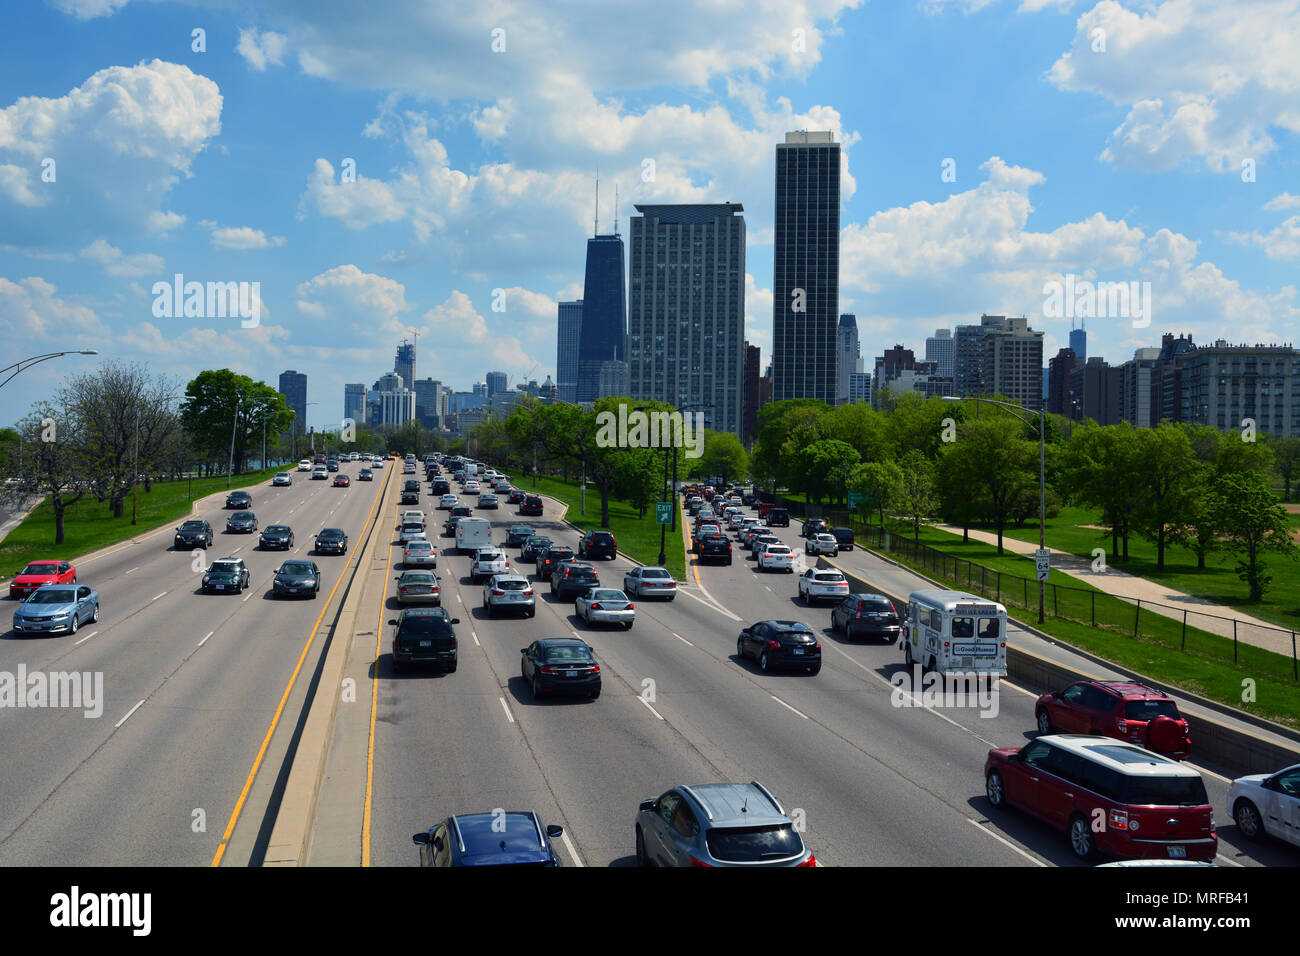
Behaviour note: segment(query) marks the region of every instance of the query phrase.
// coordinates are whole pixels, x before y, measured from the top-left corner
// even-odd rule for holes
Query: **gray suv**
[[[640,866],[691,867],[756,866],[817,866],[814,854],[806,847],[793,822],[773,795],[758,782],[707,784],[675,787],[656,799],[642,801],[635,822],[636,858]]]

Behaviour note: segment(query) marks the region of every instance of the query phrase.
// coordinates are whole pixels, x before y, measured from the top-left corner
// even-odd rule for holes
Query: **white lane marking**
[[[585,866],[578,854],[568,835],[566,830],[561,836],[566,847],[573,859],[576,866],[581,867]]]
[[[643,697],[638,696],[638,698],[659,720],[664,720],[663,716]]]
[[[509,722],[513,724],[515,720],[512,715],[504,697],[500,697],[499,700]]]
[[[134,714],[143,704],[145,700],[141,700],[115,725],[115,729],[120,728],[130,716]]]
[[[772,592],[773,589],[769,586],[768,585],[764,585],[766,591]]]
[[[576,630],[572,630],[571,633],[573,633],[574,637],[580,640],[582,640],[581,636]]]
[[[74,642],[74,646],[79,645],[92,638],[99,632],[95,631]]]
[[[797,715],[804,719],[809,719],[806,715],[791,706],[778,698],[774,695],[769,695],[771,698]]]
[[[1038,866],[1043,867],[1047,866],[1046,862],[1041,861],[1033,856],[997,834],[986,828],[976,821],[967,817],[967,822],[975,826],[978,830],[997,840]]]
[[[669,632],[676,638],[689,646],[695,646],[693,643],[687,640],[680,635],[673,632]]]
[[[253,596],[250,592],[250,594],[246,596],[243,600],[243,602],[246,602]]]
[[[168,592],[165,591],[151,598],[151,603],[157,600],[163,596]]]
[[[211,630],[199,643],[197,646],[202,647],[207,641],[215,632]]]
[[[123,573],[125,574],[129,574],[133,572],[134,571],[139,569],[138,566],[130,569]]]
[[[1230,866],[1242,867],[1245,865],[1220,854],[1216,855],[1216,861],[1222,861]]]
[[[457,600],[462,603],[464,603],[463,601],[463,597],[459,594],[457,594]]]
[[[742,619],[709,599],[696,594],[689,590],[680,590],[680,593],[690,598],[736,622],[742,621]]]
[[[481,646],[476,631],[471,630],[471,633],[475,642],[476,646]]]
[[[238,553],[242,548],[244,546],[241,546],[236,548],[230,553],[234,554]]]

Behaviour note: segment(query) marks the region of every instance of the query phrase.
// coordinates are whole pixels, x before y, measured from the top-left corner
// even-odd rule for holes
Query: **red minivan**
[[[1100,681],[1084,680],[1071,685],[1063,691],[1042,695],[1035,705],[1036,720],[1040,734],[1061,733],[1099,734],[1127,741],[1166,756],[1182,759],[1191,753],[1191,741],[1187,722],[1180,713],[1174,700],[1164,693],[1142,684],[1130,681]]]
[[[1167,859],[1212,861],[1218,852],[1213,811],[1201,775],[1191,768],[1133,744],[1103,736],[1062,734],[1041,736],[1020,748],[991,749],[985,762],[986,794],[993,808],[1018,807],[1068,835],[1071,850],[1079,860],[1091,860],[1099,854],[1126,859]]]

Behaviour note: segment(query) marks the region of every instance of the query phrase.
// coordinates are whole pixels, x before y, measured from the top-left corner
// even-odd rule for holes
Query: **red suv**
[[[1071,851],[1081,860],[1090,860],[1100,853],[1121,858],[1213,861],[1218,851],[1213,811],[1201,776],[1195,770],[1129,743],[1101,736],[1067,734],[1042,736],[1019,748],[991,749],[985,762],[986,794],[994,809],[1014,805],[1068,835]]]
[[[1079,681],[1062,691],[1040,696],[1035,707],[1038,729],[1041,734],[1062,733],[1099,734],[1123,740],[1167,756],[1181,759],[1190,755],[1191,743],[1187,722],[1178,711],[1176,703],[1164,693],[1136,682],[1118,681]]]

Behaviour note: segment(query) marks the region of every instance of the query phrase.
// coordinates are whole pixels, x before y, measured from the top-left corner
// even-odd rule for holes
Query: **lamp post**
[[[233,455],[240,403],[243,396],[237,396],[234,415],[232,421],[232,432],[229,459],[227,477],[227,489],[230,490],[233,473]]]
[[[70,354],[97,355],[98,351],[94,349],[58,351],[30,357],[0,369],[0,374],[13,370],[11,374],[0,383],[1,388],[10,381],[18,374],[31,366],[50,359]]]
[[[1039,551],[1045,550],[1045,403],[1040,405],[1039,421],[1037,425],[1040,441],[1040,528]],[[943,396],[941,401],[950,402],[975,401],[978,416],[978,403],[985,402],[1010,410],[1014,417],[1031,426],[1035,426],[1033,420],[1019,414],[1021,407],[1005,402],[983,397],[974,396],[966,398],[955,396]],[[1038,584],[1039,600],[1037,624],[1042,625],[1044,621],[1045,591],[1045,580],[1039,579]]]
[[[131,524],[136,526],[137,520],[137,487],[139,478],[138,465],[138,446],[140,415],[139,407],[137,404],[134,450],[133,476],[132,485],[133,508]]]

